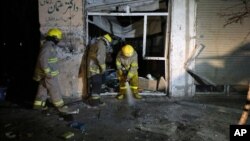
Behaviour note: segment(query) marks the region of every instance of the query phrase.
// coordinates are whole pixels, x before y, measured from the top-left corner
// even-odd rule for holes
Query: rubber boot
[[[123,100],[125,98],[124,94],[120,94],[115,97],[119,100]]]
[[[104,106],[105,104],[105,103],[101,101],[100,97],[96,98],[98,97],[90,97],[88,101],[89,105],[92,107]]]
[[[137,93],[132,94],[134,95],[134,98],[138,99],[142,99],[142,96]]]
[[[115,97],[119,100],[123,100],[125,97],[126,89],[120,89],[120,91],[118,95]]]
[[[79,109],[78,108],[76,109],[71,108],[65,105],[61,107],[57,107],[58,111],[62,113],[63,114],[78,114],[79,113]]]
[[[135,99],[142,99],[142,96],[140,94],[139,96],[138,89],[132,89],[133,95]]]

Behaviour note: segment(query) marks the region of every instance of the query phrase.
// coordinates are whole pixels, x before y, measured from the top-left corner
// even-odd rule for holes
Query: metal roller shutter
[[[195,61],[195,72],[200,75],[215,83],[215,84],[222,85],[226,84],[231,85],[247,85],[250,77],[250,34],[247,38],[247,35],[250,31],[250,16],[244,19],[242,24],[238,23],[234,23],[224,27],[227,18],[219,16],[219,12],[220,13],[230,10],[234,9],[236,11],[240,10],[241,7],[236,6],[243,2],[239,0],[198,0],[197,3],[197,40],[197,45],[203,44],[205,47],[198,56]]]

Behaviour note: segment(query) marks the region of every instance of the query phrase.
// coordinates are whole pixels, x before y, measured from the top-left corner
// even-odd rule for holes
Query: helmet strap
[[[56,44],[58,44],[59,41],[60,40],[53,36],[47,36],[46,39],[47,41],[51,41],[55,43]]]
[[[101,37],[101,40],[102,38],[105,42],[107,46],[110,46],[110,42],[104,37]]]

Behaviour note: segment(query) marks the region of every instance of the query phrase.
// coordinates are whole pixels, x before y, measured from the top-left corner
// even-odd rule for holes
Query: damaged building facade
[[[114,38],[113,49],[113,57],[123,42],[132,43],[139,55],[139,76],[146,77],[148,73],[157,78],[162,78],[166,81],[163,93],[170,96],[175,97],[192,96],[196,94],[199,86],[212,86],[216,88],[223,85],[223,92],[230,90],[230,86],[248,86],[249,72],[248,50],[250,39],[248,35],[250,31],[249,28],[250,18],[245,18],[241,24],[233,23],[225,26],[229,17],[222,13],[231,13],[240,9],[244,6],[243,1],[233,0],[184,0],[91,0],[39,0],[39,18],[41,35],[45,34],[49,28],[58,27],[64,31],[64,48],[59,49],[61,72],[59,77],[61,85],[64,90],[64,96],[69,97],[81,97],[86,94],[86,79],[84,65],[84,59],[85,51],[88,46],[94,39],[107,33],[111,34]],[[111,56],[110,69],[114,69]]]

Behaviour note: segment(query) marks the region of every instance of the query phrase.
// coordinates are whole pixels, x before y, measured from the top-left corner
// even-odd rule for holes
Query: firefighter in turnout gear
[[[120,100],[123,99],[124,99],[126,92],[126,82],[128,82],[132,91],[134,98],[139,99],[143,98],[142,97],[138,92],[138,57],[137,53],[131,45],[127,44],[126,45],[122,47],[121,51],[119,51],[117,55],[116,60],[117,73],[118,79],[120,83],[119,93],[116,98]]]
[[[107,49],[110,45],[112,41],[112,39],[109,34],[105,34],[105,35],[96,39],[95,43],[91,44],[88,49],[87,54],[87,64],[88,90],[88,97],[89,95],[88,101],[90,106],[97,106],[104,105],[100,98],[101,88],[103,82],[102,81],[102,76],[106,69],[106,55]]]
[[[59,72],[58,67],[58,60],[56,50],[56,46],[58,43],[62,38],[62,32],[61,30],[56,28],[51,28],[47,33],[45,42],[42,45],[38,58],[33,79],[39,82],[39,85],[37,95],[36,95],[33,107],[35,109],[47,109],[46,102],[49,96],[50,100],[54,106],[58,109],[58,111],[64,114],[73,114],[80,111],[73,109],[72,109],[65,105],[61,95],[61,90],[59,84],[58,76]]]

